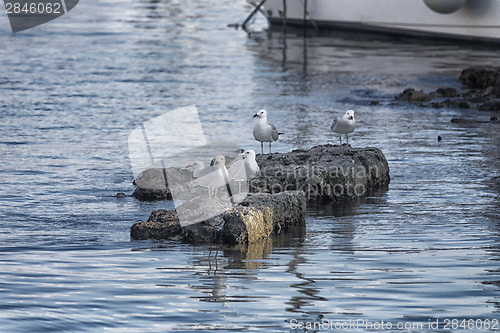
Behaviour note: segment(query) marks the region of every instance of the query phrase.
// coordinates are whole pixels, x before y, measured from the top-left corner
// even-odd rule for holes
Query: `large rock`
[[[250,192],[277,193],[287,190],[299,190],[304,192],[308,201],[326,200],[335,202],[344,199],[350,199],[361,196],[378,187],[388,184],[390,180],[388,163],[382,152],[376,148],[355,148],[345,145],[341,147],[337,145],[320,145],[307,150],[295,150],[289,153],[276,153],[257,156],[257,161],[261,169],[259,176],[250,181]]]
[[[459,82],[471,88],[478,89],[485,89],[489,87],[500,86],[500,67],[490,66],[473,66],[463,70],[459,78]]]
[[[361,196],[375,188],[390,183],[389,166],[382,152],[376,148],[355,148],[345,145],[322,145],[306,150],[297,150],[287,153],[276,153],[256,156],[261,170],[260,174],[250,182],[250,192],[257,193],[277,193],[288,190],[302,190],[306,195],[307,200],[326,200],[335,201]],[[132,196],[140,200],[172,200],[166,179],[172,176],[184,181],[186,185],[185,192],[192,191],[193,183],[192,173],[185,169],[169,168],[165,170],[159,169],[153,169],[147,170],[133,182],[137,187]]]
[[[306,207],[306,201],[303,191],[286,191],[273,195],[261,193],[251,194],[239,204],[214,217],[201,222],[181,227],[177,213],[169,210],[158,210],[153,212],[147,221],[134,224],[131,228],[131,237],[136,240],[147,239],[173,239],[191,243],[211,243],[238,244],[251,243],[275,234],[279,234],[285,230],[303,225]]]

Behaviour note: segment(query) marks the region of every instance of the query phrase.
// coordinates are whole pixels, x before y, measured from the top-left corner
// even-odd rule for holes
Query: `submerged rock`
[[[134,224],[131,228],[131,237],[136,240],[147,239],[172,239],[190,243],[218,243],[231,245],[236,244],[251,243],[270,236],[278,234],[290,228],[303,225],[306,208],[306,202],[304,194],[299,191],[287,191],[273,195],[261,193],[251,194],[239,204],[214,217],[201,222],[181,227],[177,213],[171,210],[157,210],[152,213],[147,221]]]
[[[406,89],[393,99],[397,101],[403,101],[415,104],[422,107],[429,107],[440,108],[445,107],[465,109],[473,108],[486,111],[500,111],[500,67],[488,66],[473,66],[463,70],[458,81],[466,87],[460,93],[457,89],[448,87],[440,88],[433,92],[427,93],[410,88]]]

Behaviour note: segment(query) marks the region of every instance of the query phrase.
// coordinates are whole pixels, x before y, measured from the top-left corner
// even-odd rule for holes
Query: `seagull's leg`
[[[271,155],[271,142],[269,142],[269,152]]]
[[[347,145],[349,145],[348,142],[348,134],[346,134]]]
[[[341,134],[339,134],[340,142],[340,146],[342,146],[342,139]]]
[[[241,181],[238,181],[239,189],[238,193],[241,193]]]
[[[261,153],[263,156],[263,142],[261,142]]]

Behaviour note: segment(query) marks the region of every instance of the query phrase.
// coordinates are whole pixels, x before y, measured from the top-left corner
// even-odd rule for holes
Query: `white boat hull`
[[[325,26],[350,29],[392,32],[416,35],[432,35],[456,38],[496,40],[500,42],[500,0],[472,0],[462,1],[463,6],[457,5],[458,9],[451,13],[443,14],[431,9],[421,0],[267,0],[264,5],[267,17],[271,25],[281,25],[285,24],[302,25],[306,24],[318,27]],[[437,1],[454,1],[452,0],[426,0],[426,2]],[[308,5],[304,16],[305,4]]]

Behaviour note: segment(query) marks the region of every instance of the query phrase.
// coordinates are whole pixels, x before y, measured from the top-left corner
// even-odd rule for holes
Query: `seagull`
[[[342,145],[342,134],[346,134],[347,146],[348,144],[348,134],[353,132],[355,128],[354,110],[348,110],[343,116],[334,118],[331,128],[332,131],[339,134],[340,140],[340,145]]]
[[[228,170],[230,176],[239,183],[239,192],[241,192],[241,181],[247,181],[255,177],[259,173],[260,169],[255,159],[256,155],[254,150],[247,150],[240,154],[242,158],[230,166]]]
[[[254,118],[258,118],[253,131],[253,135],[256,141],[261,142],[261,154],[263,154],[263,142],[269,142],[269,153],[271,153],[271,143],[278,140],[279,135],[285,133],[279,133],[276,127],[267,121],[267,110],[261,110],[252,117]]]
[[[218,155],[215,160],[213,169],[214,171],[207,174],[201,176],[196,179],[195,182],[200,185],[209,188],[209,198],[213,191],[214,196],[217,196],[217,191],[219,187],[226,185],[229,178],[228,172],[225,166],[225,157],[222,155]]]
[[[193,170],[193,177],[196,178],[207,174],[214,171],[213,167],[209,166],[210,167],[205,167],[202,161],[197,161],[192,164],[186,166],[186,168],[192,168]]]

